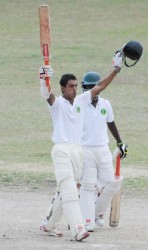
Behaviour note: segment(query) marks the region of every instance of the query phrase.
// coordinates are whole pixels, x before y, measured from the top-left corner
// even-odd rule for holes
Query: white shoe
[[[85,219],[85,223],[84,221],[86,231],[89,232],[93,232],[94,231],[94,227],[92,221],[92,219],[89,218]]]
[[[90,234],[87,232],[84,226],[85,225],[80,224],[82,225],[77,225],[75,226],[76,230],[76,234],[75,239],[77,241],[82,241],[82,240],[87,238],[87,236],[88,238]]]
[[[48,234],[49,231],[47,227],[48,223],[48,221],[46,217],[42,222],[40,226],[40,230],[44,231],[42,232],[47,232]]]
[[[94,227],[91,225],[86,225],[85,228],[87,232],[94,232]]]
[[[46,217],[42,222],[40,226],[40,230],[44,232],[49,234],[50,236],[59,237],[63,236],[63,234],[59,231],[58,230],[56,227],[54,229],[50,230],[47,228],[48,224],[48,221]]]
[[[104,219],[102,218],[98,218],[97,220],[96,218],[96,222],[95,220],[96,225],[100,227],[104,226]]]

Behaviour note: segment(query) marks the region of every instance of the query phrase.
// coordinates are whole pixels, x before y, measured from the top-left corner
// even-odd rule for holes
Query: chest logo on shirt
[[[102,108],[101,110],[101,114],[104,115],[106,114],[106,109]]]
[[[80,107],[78,105],[76,108],[77,113],[80,113]]]

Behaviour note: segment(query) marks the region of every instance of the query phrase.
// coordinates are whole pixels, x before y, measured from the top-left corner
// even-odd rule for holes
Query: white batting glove
[[[123,63],[123,57],[124,59],[123,52],[121,51],[119,51],[115,53],[112,60],[112,63],[117,72],[118,73],[119,73],[122,67]]]
[[[53,73],[53,71],[52,67],[48,65],[43,65],[45,66],[41,66],[39,69],[40,79],[46,79],[48,77],[52,77]]]
[[[46,99],[49,99],[51,93],[51,89],[50,91],[50,93],[48,87],[46,85],[46,80],[42,79],[40,79],[41,88],[40,86],[40,88],[41,96]]]

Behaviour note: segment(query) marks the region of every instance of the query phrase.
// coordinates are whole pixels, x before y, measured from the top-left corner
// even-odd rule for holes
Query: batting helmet
[[[81,81],[83,91],[85,91],[93,88],[96,84],[101,78],[99,74],[93,71],[89,71],[91,72],[87,72],[84,76],[82,83]]]
[[[124,62],[127,67],[134,66],[138,61],[142,55],[143,50],[143,46],[139,43],[141,42],[135,41],[130,41],[126,44],[125,44],[122,50],[123,50],[125,58],[125,61]],[[130,65],[128,63],[127,65],[126,58],[126,57],[130,59],[135,61],[134,63]]]

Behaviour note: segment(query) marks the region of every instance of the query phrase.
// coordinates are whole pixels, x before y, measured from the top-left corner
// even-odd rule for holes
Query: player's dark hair
[[[69,80],[77,80],[77,79],[74,75],[69,73],[70,74],[66,74],[62,75],[62,76],[59,83],[60,83],[61,86],[66,87],[67,84]]]

